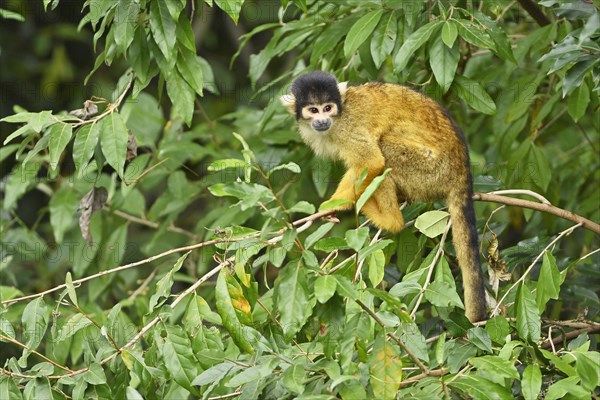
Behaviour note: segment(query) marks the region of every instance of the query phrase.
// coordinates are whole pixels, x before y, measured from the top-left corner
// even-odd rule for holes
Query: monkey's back
[[[368,134],[377,141],[385,159],[386,167],[392,168],[391,177],[395,182],[400,196],[407,200],[430,200],[447,197],[452,190],[471,191],[468,152],[462,133],[444,109],[432,99],[404,86],[391,84],[369,83],[358,86],[350,86],[347,90],[342,112],[346,126],[341,126],[338,132],[344,132],[337,139],[346,141],[359,140],[352,135],[364,135],[366,132],[356,132],[353,127],[364,125],[366,116],[368,120]]]

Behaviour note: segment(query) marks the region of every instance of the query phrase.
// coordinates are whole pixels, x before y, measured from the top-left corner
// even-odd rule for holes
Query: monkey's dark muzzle
[[[331,126],[331,120],[327,119],[328,120],[317,120],[313,121],[312,126],[316,131],[323,132],[327,131]]]

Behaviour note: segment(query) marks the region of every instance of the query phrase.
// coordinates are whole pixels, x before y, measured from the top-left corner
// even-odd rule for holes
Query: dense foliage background
[[[236,398],[245,399],[482,398],[597,398],[599,381],[600,239],[596,222],[600,220],[600,13],[597,1],[397,1],[89,0],[85,2],[50,0],[20,2],[2,2],[0,93],[2,188],[0,276],[0,398]],[[338,214],[339,224],[314,213],[332,191],[342,172],[341,166],[314,157],[295,132],[293,121],[277,101],[294,77],[308,70],[325,70],[348,82],[383,81],[410,85],[441,102],[457,120],[469,141],[476,192],[511,190],[494,197],[479,195],[476,210],[493,318],[475,326],[465,319],[453,248],[446,239],[448,216],[441,203],[407,205],[403,211],[409,226],[396,236],[376,231],[350,212]]]

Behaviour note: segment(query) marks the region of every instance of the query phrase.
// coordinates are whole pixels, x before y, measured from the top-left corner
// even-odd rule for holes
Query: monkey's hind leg
[[[403,228],[404,224],[403,216],[399,207],[399,203],[396,192],[395,184],[390,178],[386,178],[372,196],[365,204],[361,210],[364,215],[371,220],[376,227],[392,232],[398,232]]]

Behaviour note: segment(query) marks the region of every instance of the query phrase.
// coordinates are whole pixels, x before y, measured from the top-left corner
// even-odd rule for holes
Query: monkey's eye
[[[324,111],[327,112],[331,111],[332,110],[332,106],[331,105],[327,105],[324,107]]]
[[[316,114],[318,113],[318,109],[315,107],[311,107],[310,109],[309,107],[309,112],[313,113],[311,114]]]

